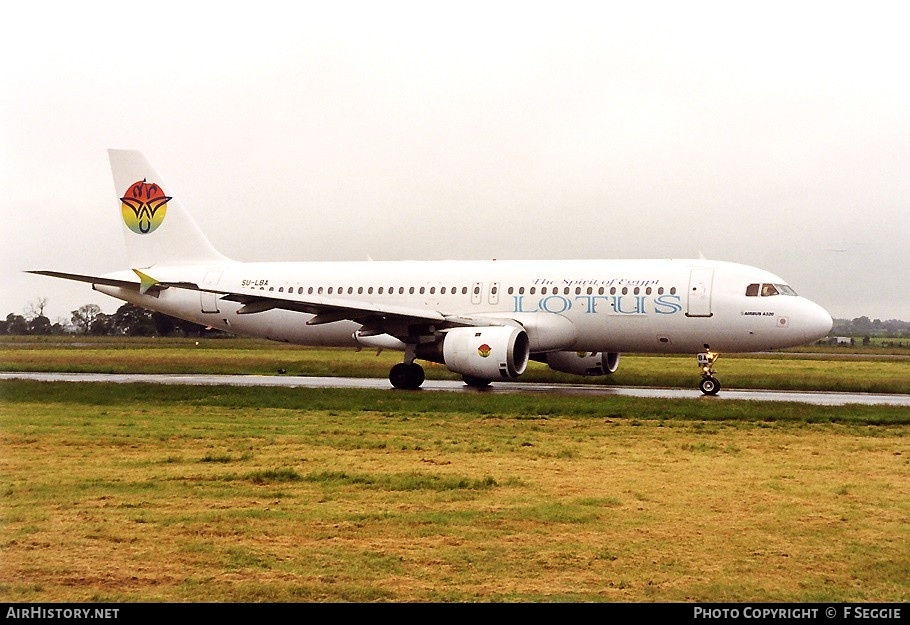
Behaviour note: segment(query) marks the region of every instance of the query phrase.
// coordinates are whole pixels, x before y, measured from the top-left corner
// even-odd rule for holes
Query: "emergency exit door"
[[[204,291],[200,291],[200,298],[201,312],[206,313],[219,313],[218,303],[219,293],[213,293]],[[202,285],[203,288],[211,288],[216,287],[222,276],[223,271],[208,271],[204,277]]]

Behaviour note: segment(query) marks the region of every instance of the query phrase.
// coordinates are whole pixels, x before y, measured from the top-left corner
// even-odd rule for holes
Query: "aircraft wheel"
[[[468,375],[464,375],[463,380],[465,384],[474,388],[484,388],[490,385],[491,380]]]
[[[699,387],[703,394],[712,396],[717,394],[721,388],[719,382],[716,378],[712,377],[706,377],[701,380]]]
[[[420,387],[425,379],[424,369],[419,365],[415,363],[398,363],[390,369],[389,379],[393,387],[400,389],[416,389]]]

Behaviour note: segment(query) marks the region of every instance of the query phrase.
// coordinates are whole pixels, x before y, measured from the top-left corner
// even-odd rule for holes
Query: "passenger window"
[[[755,283],[748,285],[746,289],[746,296],[754,297],[759,295],[759,284]]]

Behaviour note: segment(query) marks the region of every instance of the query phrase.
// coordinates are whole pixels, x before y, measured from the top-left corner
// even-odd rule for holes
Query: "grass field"
[[[202,387],[0,381],[0,513],[0,599],[12,602],[362,601],[895,602],[910,601],[910,410],[885,406],[812,406],[788,403],[412,392],[364,390]],[[179,367],[212,359],[221,351],[245,371],[305,359],[297,350],[268,348],[258,365],[243,361],[226,340],[199,353],[182,343],[154,366]],[[109,358],[119,349],[126,361],[146,360],[133,346],[116,343],[101,351]],[[93,361],[82,351],[99,345],[71,346],[63,364]],[[342,354],[374,362],[372,355]]]

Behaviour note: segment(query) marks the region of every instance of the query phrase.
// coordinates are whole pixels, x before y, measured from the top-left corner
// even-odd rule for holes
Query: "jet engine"
[[[545,362],[553,370],[565,373],[588,376],[607,375],[612,374],[617,370],[621,354],[613,352],[581,352],[559,351],[545,353]]]
[[[530,355],[530,341],[524,329],[514,326],[492,326],[488,327],[461,327],[446,331],[442,340],[431,344],[417,345],[417,357],[427,360],[444,364],[449,370],[471,378],[487,380],[506,378],[516,378],[525,371]]]

